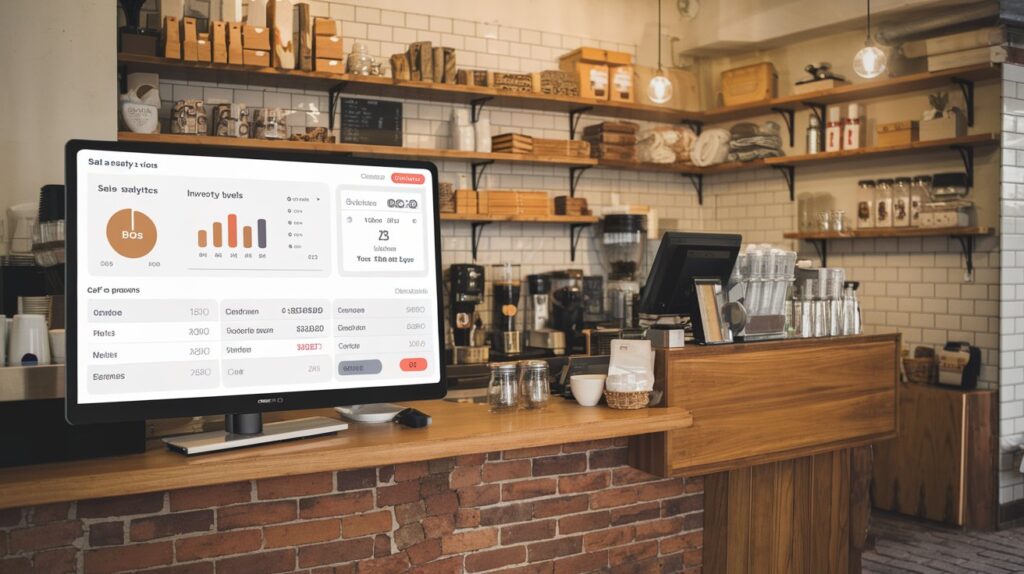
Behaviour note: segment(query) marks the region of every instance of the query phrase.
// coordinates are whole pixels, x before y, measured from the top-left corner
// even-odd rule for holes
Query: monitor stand
[[[325,417],[313,417],[263,424],[261,413],[225,414],[225,430],[169,437],[163,439],[169,449],[187,455],[199,454],[213,452],[334,433],[348,428],[348,424],[337,420]]]

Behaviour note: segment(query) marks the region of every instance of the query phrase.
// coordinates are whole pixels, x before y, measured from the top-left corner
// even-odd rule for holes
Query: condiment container
[[[913,177],[911,185],[910,227],[921,227],[921,214],[923,203],[931,198],[932,177],[927,175],[921,175]]]
[[[826,124],[825,147],[825,152],[834,152],[841,151],[842,147],[843,131],[840,108],[833,106],[828,109],[828,120]]]
[[[875,220],[875,202],[876,186],[874,180],[862,180],[858,182],[857,201],[857,229],[864,229],[876,227]]]
[[[876,181],[875,206],[875,227],[893,227],[892,215],[893,193],[892,187],[895,181],[891,179],[881,179]]]
[[[857,149],[863,147],[864,137],[864,125],[861,119],[860,105],[856,103],[851,103],[848,107],[848,111],[847,116],[843,123],[843,139],[842,148],[848,150]]]
[[[909,227],[911,220],[911,179],[906,177],[900,177],[895,179],[895,183],[893,187],[893,195],[892,222],[894,227]]]
[[[519,403],[519,383],[517,375],[517,364],[513,362],[507,363],[493,363],[489,365],[491,369],[491,375],[488,387],[488,402],[490,411],[494,413],[512,411],[517,410]]]
[[[548,378],[548,365],[546,361],[540,360],[529,360],[521,363],[519,398],[519,406],[525,409],[541,409],[546,408],[550,394],[550,384]]]
[[[813,155],[821,152],[821,138],[820,123],[817,117],[812,115],[809,119],[809,122],[806,134],[806,154]]]

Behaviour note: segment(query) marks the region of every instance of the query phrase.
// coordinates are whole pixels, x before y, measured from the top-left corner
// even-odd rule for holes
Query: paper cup
[[[64,364],[66,359],[66,338],[64,329],[51,329],[49,332],[49,337],[51,357],[54,364]]]

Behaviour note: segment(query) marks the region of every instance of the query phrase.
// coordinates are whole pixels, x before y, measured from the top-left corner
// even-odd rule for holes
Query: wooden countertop
[[[485,405],[432,401],[415,403],[416,408],[434,417],[432,426],[412,430],[392,424],[350,424],[349,429],[337,435],[190,457],[168,451],[159,441],[153,441],[145,453],[91,460],[0,469],[0,508],[6,508],[168,490],[246,480],[421,461],[461,455],[655,433],[691,427],[693,417],[684,408],[656,408],[626,411],[603,408],[585,408],[555,397],[547,409],[541,412],[523,411],[499,415],[490,414]],[[288,413],[296,418],[316,415],[338,417],[332,409]]]

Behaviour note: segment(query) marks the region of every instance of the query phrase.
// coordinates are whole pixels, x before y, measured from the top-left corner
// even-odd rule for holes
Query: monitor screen
[[[67,148],[68,230],[68,420],[74,422],[251,412],[442,397],[444,387],[436,167],[427,162],[355,160],[328,154],[302,154],[171,145],[71,141]]]
[[[729,234],[665,232],[662,239],[640,301],[640,313],[656,315],[689,315],[695,323],[699,320],[696,312],[696,299],[694,279],[717,279],[725,287],[733,270],[742,241],[742,236]]]

